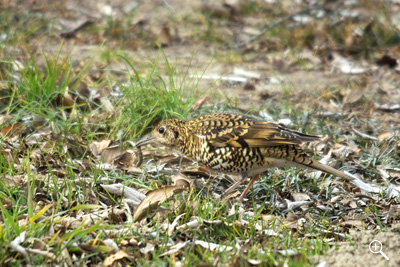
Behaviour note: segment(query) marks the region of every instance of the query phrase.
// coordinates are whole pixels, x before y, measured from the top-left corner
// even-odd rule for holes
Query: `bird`
[[[247,116],[231,113],[212,113],[190,120],[168,119],[160,122],[154,129],[150,135],[141,139],[136,143],[136,147],[157,143],[179,152],[185,156],[216,171],[239,175],[239,180],[225,191],[223,195],[227,195],[250,178],[250,181],[238,200],[243,201],[252,186],[259,178],[262,173],[273,167],[296,167],[317,170],[340,177],[351,182],[354,178],[332,167],[321,163],[314,159],[300,147],[302,143],[317,141],[321,137],[306,134],[286,128],[278,123],[254,119]]]

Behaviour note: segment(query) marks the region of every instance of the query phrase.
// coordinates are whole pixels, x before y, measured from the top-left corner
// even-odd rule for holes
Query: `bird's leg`
[[[223,194],[223,196],[225,196],[231,192],[244,182],[245,182],[245,181],[247,177],[247,173],[240,173],[239,176],[239,180],[236,182],[226,190]]]
[[[243,201],[243,200],[254,183],[254,182],[260,178],[260,174],[256,174],[251,180],[250,182],[242,193],[239,199],[242,203]]]

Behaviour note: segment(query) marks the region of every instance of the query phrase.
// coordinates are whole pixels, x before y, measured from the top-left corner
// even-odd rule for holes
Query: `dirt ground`
[[[366,231],[358,232],[353,235],[353,244],[348,243],[346,244],[340,244],[337,248],[333,248],[327,252],[327,255],[323,257],[321,262],[325,262],[329,266],[378,266],[376,267],[385,266],[400,266],[400,257],[399,253],[400,249],[400,241],[399,237],[400,233],[400,229],[399,225],[395,225],[389,232],[382,232],[377,234],[372,231]],[[372,253],[369,249],[369,244],[374,240],[379,240],[382,244],[382,251],[390,260],[386,260],[380,253]]]

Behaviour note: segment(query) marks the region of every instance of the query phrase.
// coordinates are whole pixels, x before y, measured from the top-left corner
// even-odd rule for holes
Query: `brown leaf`
[[[243,88],[243,90],[248,91],[252,91],[256,90],[256,88],[254,84],[253,83],[249,83],[249,82],[245,84]]]
[[[107,139],[106,139],[99,141],[95,141],[90,144],[89,147],[94,156],[99,156],[102,152],[102,151],[108,147],[112,141],[113,140]]]
[[[207,96],[203,96],[203,97],[199,99],[193,104],[192,109],[192,110],[196,110],[203,106],[203,105],[206,101],[208,97]]]
[[[388,66],[390,68],[394,68],[398,65],[397,60],[397,59],[388,55],[383,55],[381,58],[376,61],[376,64],[380,66]]]
[[[67,93],[66,92],[62,98],[62,106],[66,108],[72,108],[74,105],[74,100],[73,100],[71,95]]]
[[[151,191],[147,193],[146,197],[141,202],[135,210],[133,216],[134,220],[139,221],[156,209],[159,205],[160,203],[164,201],[170,197],[187,189],[179,186],[167,186],[165,187],[156,189]]]
[[[133,153],[131,153],[127,151],[128,152],[126,152],[115,157],[112,163],[118,167],[121,168],[125,169],[130,167],[133,163],[134,162],[134,158],[132,154]]]
[[[107,267],[108,266],[112,266],[115,262],[125,258],[130,259],[132,257],[123,250],[120,250],[114,254],[109,256],[104,260],[103,265]]]
[[[171,176],[171,179],[174,185],[186,188],[190,188],[192,184],[192,181],[187,177],[181,173],[176,173]]]
[[[164,25],[161,30],[157,38],[157,42],[161,47],[165,47],[170,45],[171,41],[170,27],[168,25]]]
[[[211,174],[216,173],[215,171],[207,167],[201,166],[196,169],[186,169],[182,170],[182,174],[193,176],[208,178],[212,177],[211,176]]]
[[[294,201],[309,201],[311,199],[310,196],[309,196],[306,194],[305,193],[293,192],[292,195]]]
[[[12,207],[12,202],[8,197],[4,196],[5,197],[1,196],[0,197],[0,202],[1,202],[3,207],[8,210],[9,209]]]
[[[112,208],[111,212],[109,213],[109,217],[110,221],[111,221],[116,224],[122,224],[124,221],[123,217],[124,215],[124,211],[120,209],[116,208]]]
[[[337,158],[341,159],[346,158],[349,154],[353,153],[357,155],[361,152],[361,149],[357,148],[353,148],[349,146],[344,145],[337,143],[335,143],[332,148],[332,152]]]
[[[13,125],[6,126],[1,129],[1,135],[4,137],[9,137],[14,135],[18,135],[22,133],[23,133],[24,128],[22,123],[17,123],[15,124],[11,124]]]
[[[126,151],[125,149],[121,149],[119,145],[114,145],[116,146],[109,147],[103,150],[101,154],[101,161],[103,164],[110,163],[117,157],[125,153]]]
[[[76,33],[80,30],[92,24],[94,22],[86,19],[81,19],[77,21],[68,21],[69,23],[69,25],[67,25],[67,29],[64,32],[60,33],[60,36],[66,39],[69,39],[75,37]]]
[[[394,135],[394,133],[390,132],[382,132],[384,133],[380,133],[378,137],[377,137],[380,142],[385,141],[383,140],[387,140],[393,137]]]
[[[340,223],[340,225],[348,227],[354,227],[360,230],[365,228],[366,226],[364,222],[360,220],[347,220],[345,221]]]
[[[224,201],[224,202],[230,199],[232,199],[237,197],[242,193],[238,191],[236,191],[227,195],[223,196],[222,201]]]
[[[351,89],[346,92],[344,97],[343,99],[343,103],[346,104],[351,104],[355,103],[360,99],[362,98],[364,94],[363,90],[353,89]]]
[[[141,163],[142,165],[143,159],[143,154],[142,149],[139,145],[139,147],[136,147],[137,152],[136,152],[135,156],[136,154],[136,166],[139,167],[140,167]]]
[[[1,149],[0,152],[2,155],[6,163],[10,164],[14,162],[14,160],[16,164],[19,164],[20,162],[16,155],[13,155],[12,150],[8,148],[4,148],[6,149]]]
[[[269,222],[273,221],[276,217],[274,215],[270,214],[262,214],[261,217],[263,221]]]
[[[85,82],[80,81],[75,90],[80,97],[77,99],[79,99],[78,103],[82,104],[79,101],[84,101],[84,99],[90,99],[91,95],[91,92],[88,86]]]

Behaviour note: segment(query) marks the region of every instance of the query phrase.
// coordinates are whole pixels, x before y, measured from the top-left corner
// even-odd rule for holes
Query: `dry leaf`
[[[241,76],[252,79],[259,80],[261,78],[261,74],[258,72],[248,70],[241,68],[234,67],[233,74],[236,75]]]
[[[173,185],[182,187],[186,188],[190,188],[191,184],[192,186],[192,181],[184,175],[181,173],[176,173],[171,176],[171,179],[173,183]]]
[[[61,103],[62,101],[62,106],[66,108],[70,108],[74,106],[74,102],[70,94],[66,93],[65,93],[63,97]]]
[[[347,90],[343,99],[343,103],[346,104],[351,104],[355,103],[362,98],[364,94],[364,90],[353,88],[355,89],[351,89]]]
[[[138,204],[147,197],[142,193],[129,187],[122,185],[124,184],[119,184],[103,185],[102,183],[101,187],[102,187],[109,192],[116,195],[123,196],[133,201]]]
[[[121,149],[119,145],[114,145],[116,146],[109,147],[103,150],[101,154],[101,162],[104,164],[108,163],[112,163],[113,160],[119,156],[125,153],[126,151],[125,149]]]
[[[127,259],[131,259],[131,256],[128,254],[123,250],[120,250],[114,254],[109,256],[104,260],[103,265],[107,267],[108,266],[112,266],[114,263],[115,262],[125,258]]]
[[[215,171],[207,167],[201,166],[196,169],[185,169],[180,173],[190,176],[194,176],[198,177],[211,178],[211,174],[213,173],[217,173]]]
[[[369,68],[363,67],[353,62],[348,59],[343,57],[338,54],[332,54],[333,58],[332,63],[333,67],[337,68],[338,69],[343,73],[348,74],[360,74],[365,73],[368,69]]]
[[[241,196],[241,192],[237,191],[234,192],[224,196],[222,199],[222,201],[226,201],[230,199],[238,197],[240,194]]]
[[[65,21],[64,25],[65,24],[67,24],[65,27],[64,32],[60,33],[60,36],[66,39],[69,39],[75,37],[76,33],[80,30],[92,24],[94,22],[86,19],[78,19],[80,20],[75,21],[77,20]]]
[[[179,215],[174,219],[174,220],[168,227],[166,232],[168,236],[170,236],[174,233],[176,226],[177,228],[178,222],[182,216],[183,216],[187,213],[183,213]]]
[[[305,193],[293,192],[292,195],[294,201],[309,201],[311,199],[310,196],[309,196],[306,194]]]
[[[120,168],[126,169],[130,167],[133,163],[134,162],[134,158],[132,154],[133,153],[126,151],[128,152],[126,152],[115,157],[112,162],[115,165]]]
[[[107,139],[106,139],[99,141],[95,141],[90,144],[89,147],[94,156],[99,156],[102,152],[102,151],[108,147],[112,141],[113,140]]]
[[[170,197],[187,189],[179,186],[167,186],[165,187],[156,189],[152,191],[148,192],[146,196],[135,210],[133,217],[135,221],[139,221],[158,207],[160,203],[164,201]]]
[[[390,68],[394,68],[398,65],[397,60],[396,58],[385,54],[380,59],[376,60],[376,64],[380,66],[388,66]]]
[[[394,133],[390,132],[384,132],[380,134],[379,133],[378,137],[377,137],[380,142],[385,141],[383,140],[387,140],[393,137],[394,135],[395,137]]]
[[[360,230],[363,229],[365,229],[366,226],[364,222],[360,220],[346,220],[348,221],[341,222],[340,225],[350,227],[354,227]]]
[[[170,250],[167,251],[159,255],[161,257],[166,255],[170,255],[174,254],[178,252],[183,248],[189,243],[191,242],[185,241],[187,242],[179,243],[170,247]]]
[[[11,124],[13,125],[6,126],[1,129],[1,135],[4,137],[9,137],[14,135],[18,135],[22,133],[23,133],[24,128],[22,123],[17,123],[15,124]]]
[[[275,218],[275,216],[271,214],[262,214],[261,217],[263,221],[267,221],[270,222],[274,220]]]
[[[223,245],[218,244],[204,241],[200,240],[195,240],[195,244],[207,249],[210,249],[212,251],[216,251],[214,250],[221,251],[229,251],[233,250],[233,247],[229,246]]]
[[[159,34],[157,39],[157,43],[162,47],[165,47],[170,45],[171,41],[170,27],[168,25],[164,25],[161,30]]]
[[[203,97],[199,99],[193,104],[192,109],[192,110],[196,110],[203,106],[203,105],[206,101],[208,97],[207,96],[203,96]]]

